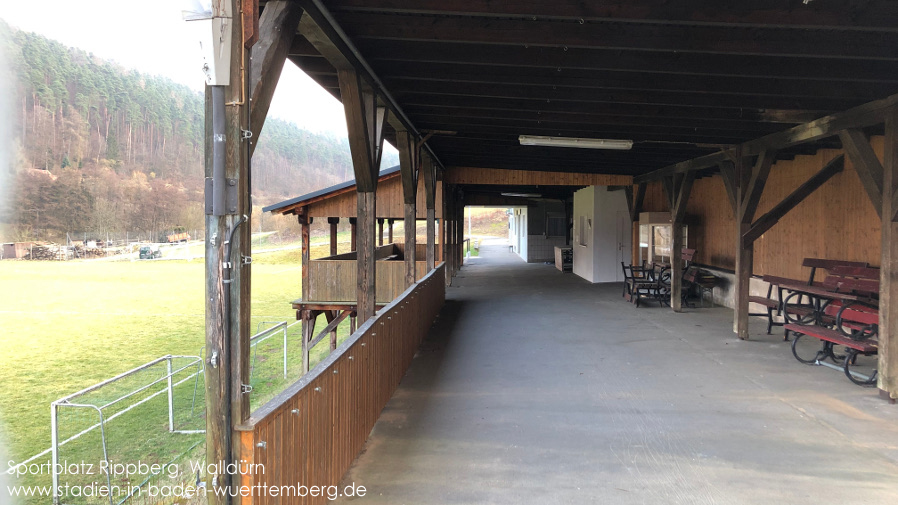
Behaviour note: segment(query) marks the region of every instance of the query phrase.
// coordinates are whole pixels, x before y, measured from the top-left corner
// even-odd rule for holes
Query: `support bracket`
[[[237,179],[233,178],[226,179],[227,184],[225,188],[226,194],[226,207],[229,214],[237,214],[239,197],[239,187]],[[204,199],[205,215],[213,215],[213,179],[210,177],[205,178]]]

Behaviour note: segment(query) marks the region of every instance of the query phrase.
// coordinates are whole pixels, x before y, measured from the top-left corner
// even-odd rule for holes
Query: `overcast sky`
[[[180,0],[41,0],[18,1],[4,0],[0,15],[9,24],[24,30],[39,33],[66,45],[80,48],[143,73],[162,75],[198,90],[203,89],[203,76],[200,70],[198,43],[191,38],[191,34],[181,16],[181,11],[187,2]],[[346,137],[345,117],[340,103],[291,63],[287,61],[268,115],[291,121],[308,130],[332,133],[339,137]]]

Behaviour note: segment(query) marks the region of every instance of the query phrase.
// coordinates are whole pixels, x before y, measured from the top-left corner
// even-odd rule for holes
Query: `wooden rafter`
[[[898,95],[893,95],[887,98],[868,103],[860,106],[791,128],[785,131],[769,135],[741,144],[742,156],[753,156],[772,149],[781,149],[834,136],[844,129],[862,128],[882,123],[888,110],[898,104]],[[730,158],[732,149],[704,156],[672,165],[635,178],[633,182],[646,182],[679,173],[685,173],[715,166]]]
[[[302,9],[298,4],[284,0],[268,1],[259,21],[259,39],[252,49],[252,57],[250,61],[250,86],[252,102],[250,124],[252,133],[251,152],[255,149],[267,115],[289,49],[295,36],[297,24],[302,14]]]
[[[371,0],[342,0],[336,10],[351,12],[441,14],[448,15],[522,17],[526,19],[566,19],[573,21],[591,22],[596,20],[625,21],[663,20],[681,25],[717,23],[728,23],[733,21],[733,12],[713,2],[671,2],[663,0],[642,1],[637,4],[630,2],[611,3],[601,2],[584,2],[580,0],[559,0],[543,3],[526,0],[506,0],[497,5],[493,2],[470,2],[458,0],[394,0],[390,2],[379,2]],[[785,4],[776,8],[746,5],[740,12],[738,21],[756,26],[809,27],[832,24],[833,29],[859,27],[874,28],[878,27],[889,28],[898,24],[898,7],[887,2],[879,2],[883,8],[875,12],[857,8],[856,3],[846,1],[829,3],[818,6],[792,6]]]

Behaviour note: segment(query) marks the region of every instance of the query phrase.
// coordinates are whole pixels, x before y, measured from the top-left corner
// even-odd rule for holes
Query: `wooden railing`
[[[426,254],[426,244],[417,243],[415,248],[416,252],[416,260],[420,261],[424,261]],[[435,244],[435,258],[437,262],[442,261],[442,250],[441,244]],[[401,242],[398,242],[394,244],[402,254],[404,254],[405,248],[405,244]]]
[[[356,252],[350,252],[309,261],[309,284],[307,302],[355,303],[358,295]],[[395,244],[389,244],[377,248],[375,256],[376,260],[376,303],[386,303],[396,298],[406,289],[406,267],[403,260],[385,261],[391,255],[402,255],[402,246]],[[422,278],[426,272],[426,263],[421,255],[416,262],[416,278]]]
[[[441,264],[367,321],[333,353],[297,382],[253,413],[248,421],[239,428],[241,468],[253,470],[241,476],[241,488],[248,490],[240,502],[244,505],[296,504],[326,503],[328,496],[272,496],[264,491],[266,486],[336,486],[364,444],[381,411],[394,392],[445,300],[445,275]]]

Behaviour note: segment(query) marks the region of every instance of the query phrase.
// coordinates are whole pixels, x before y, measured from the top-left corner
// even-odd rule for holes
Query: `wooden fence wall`
[[[381,411],[394,392],[445,300],[445,275],[441,264],[364,324],[334,352],[296,383],[253,413],[247,423],[239,428],[242,468],[264,468],[264,474],[257,472],[242,476],[241,486],[249,490],[254,486],[337,485],[364,444]],[[327,502],[327,496],[311,497],[265,496],[258,488],[238,502],[243,505],[318,504]]]
[[[754,275],[766,274],[794,278],[806,278],[809,273],[801,268],[802,258],[809,257],[864,261],[877,266],[880,262],[880,219],[862,186],[850,160],[846,157],[844,169],[794,209],[754,244]],[[687,207],[686,221],[689,227],[689,246],[697,249],[696,261],[703,264],[732,270],[735,264],[736,228],[723,183],[719,176],[696,180]],[[772,168],[755,217],[764,214],[841,152],[837,150],[820,150],[814,155],[801,155],[792,160],[779,161]],[[668,205],[660,183],[652,183],[647,189],[643,212],[668,212]],[[870,141],[876,153],[881,157],[883,150],[882,137],[875,137]]]
[[[415,249],[416,253],[416,261],[425,258],[426,252],[426,244],[416,243]],[[435,246],[435,259],[437,262],[442,261],[442,244],[437,243]],[[402,255],[404,258],[405,244],[400,242],[394,244]]]
[[[356,260],[313,260],[309,262],[309,285],[308,302],[355,302],[357,298],[357,280],[358,268]],[[386,303],[397,297],[406,289],[405,276],[405,261],[376,261],[376,303]],[[426,272],[426,261],[416,261],[416,278],[422,278]]]

